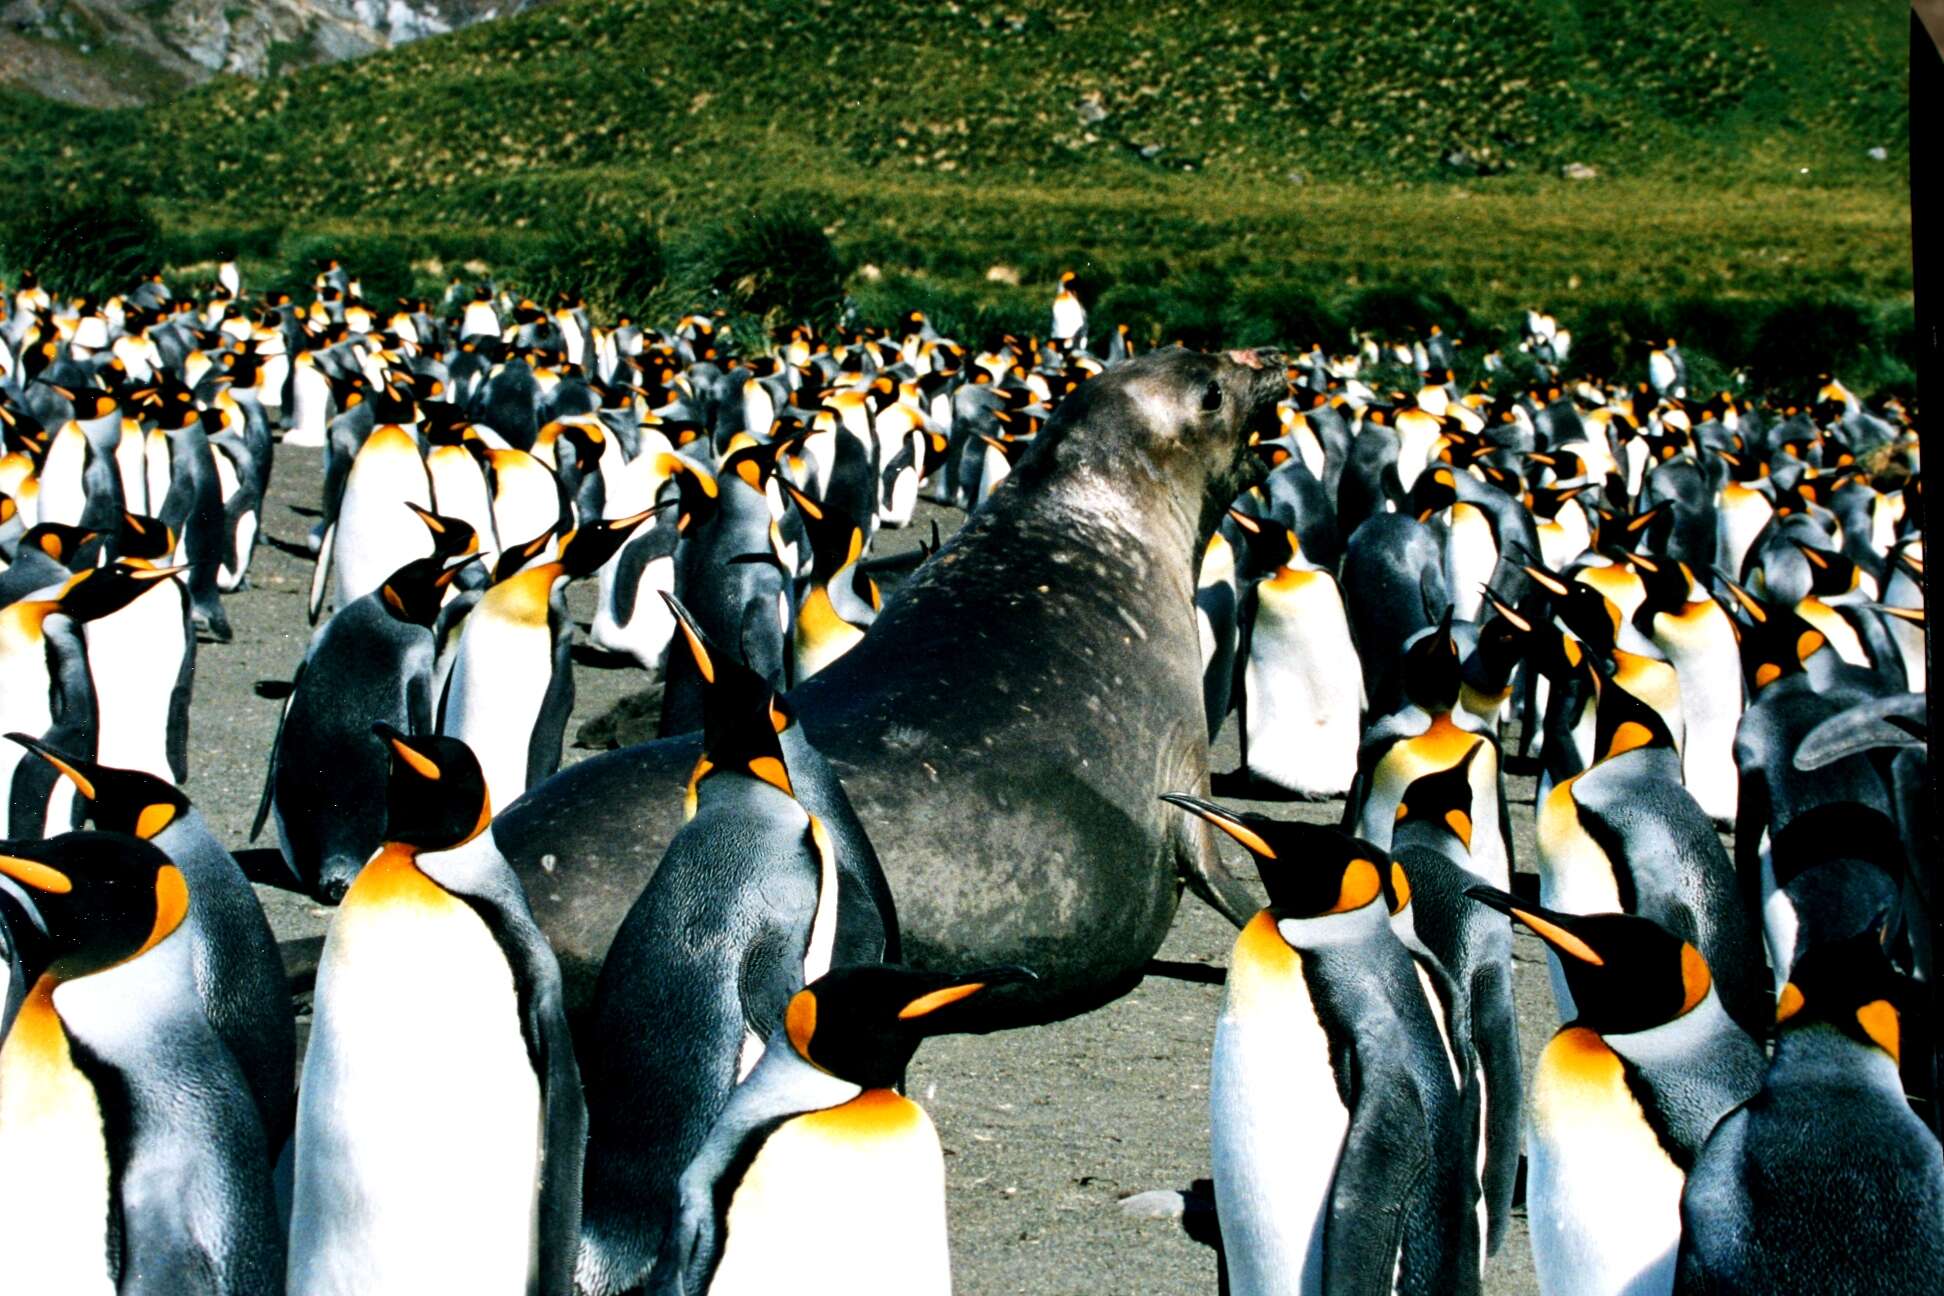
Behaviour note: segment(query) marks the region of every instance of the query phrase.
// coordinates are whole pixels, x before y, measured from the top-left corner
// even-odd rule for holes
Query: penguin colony
[[[884,603],[869,555],[878,529],[908,524],[920,497],[977,511],[1067,395],[1131,362],[1125,328],[1095,348],[1071,275],[1062,277],[1046,340],[957,343],[912,313],[893,330],[828,339],[796,326],[755,347],[696,315],[666,331],[466,289],[383,313],[331,262],[307,302],[246,294],[232,265],[203,300],[175,296],[159,276],[108,302],[59,300],[29,277],[0,321],[0,779],[0,1258],[11,1290],[42,1292],[948,1292],[943,1160],[927,1114],[899,1090],[924,1037],[993,1025],[971,1009],[1032,969],[906,967],[893,895],[841,781],[797,723],[788,693],[864,639]],[[1471,1292],[1506,1231],[1522,1160],[1535,1268],[1546,1293],[1934,1292],[1944,1285],[1944,1164],[1934,1130],[1937,1048],[1905,1010],[1934,969],[1935,861],[1923,857],[1927,747],[1921,481],[1914,430],[1896,404],[1870,411],[1834,379],[1796,405],[1690,392],[1678,347],[1654,348],[1637,387],[1571,377],[1569,333],[1534,311],[1518,344],[1527,386],[1492,354],[1474,391],[1450,381],[1460,344],[1443,334],[1285,360],[1288,395],[1251,449],[1261,478],[1212,523],[1194,596],[1208,734],[1239,724],[1242,766],[1163,799],[1246,851],[1269,899],[1237,936],[1211,1062],[1211,1156],[1228,1291]],[[592,645],[662,677],[662,733],[702,732],[680,828],[612,944],[588,1011],[570,1026],[559,966],[489,825],[557,767],[574,685],[565,584],[599,581]],[[188,705],[198,644],[231,637],[220,595],[246,584],[276,442],[324,451],[310,640],[284,708],[256,821],[278,846],[232,856],[188,799]],[[282,966],[251,879],[334,903],[300,1075]],[[1511,989],[1514,924],[1545,943],[1560,1026],[1530,1072],[1519,1055]],[[1516,760],[1539,768],[1536,860],[1515,860],[1504,774]],[[1345,799],[1341,828],[1279,820],[1222,801]]]

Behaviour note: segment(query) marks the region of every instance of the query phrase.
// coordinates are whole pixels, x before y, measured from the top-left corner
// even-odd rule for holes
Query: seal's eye
[[[1224,395],[1220,385],[1214,381],[1210,381],[1207,385],[1202,396],[1201,407],[1204,411],[1214,411],[1220,409],[1223,403]]]

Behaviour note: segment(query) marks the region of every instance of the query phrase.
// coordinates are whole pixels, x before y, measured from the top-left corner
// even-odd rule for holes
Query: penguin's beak
[[[1160,800],[1185,810],[1205,820],[1231,837],[1259,858],[1273,860],[1278,858],[1272,846],[1234,812],[1212,802],[1184,794],[1167,793],[1161,795]]]

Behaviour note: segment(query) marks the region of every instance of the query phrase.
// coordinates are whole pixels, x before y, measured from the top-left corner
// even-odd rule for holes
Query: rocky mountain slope
[[[545,0],[262,0],[246,5],[224,0],[0,0],[0,83],[60,101],[89,106],[129,106],[159,99],[223,74],[259,78],[294,69],[354,58],[531,8]]]

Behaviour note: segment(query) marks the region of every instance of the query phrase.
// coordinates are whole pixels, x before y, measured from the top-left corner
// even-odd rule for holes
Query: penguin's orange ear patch
[[[787,1006],[785,1018],[786,1033],[795,1051],[807,1061],[809,1057],[809,1047],[816,1027],[817,1007],[814,992],[805,988],[793,996]]]
[[[971,982],[931,992],[911,1001],[898,1014],[898,1020],[909,1020],[924,1016],[941,1008],[969,997],[984,988],[984,982]]]
[[[388,740],[389,745],[401,760],[412,770],[428,780],[437,781],[443,776],[440,768],[431,760],[399,739],[394,738]]]
[[[1900,1061],[1900,1021],[1896,1010],[1887,1000],[1877,999],[1863,1005],[1856,1010],[1856,1019],[1865,1034],[1895,1061]]]
[[[1801,1010],[1806,1000],[1802,991],[1791,981],[1784,985],[1777,999],[1776,1020],[1778,1025],[1788,1020]]]
[[[36,890],[52,894],[67,894],[73,890],[73,880],[59,870],[34,860],[0,854],[0,873]]]

